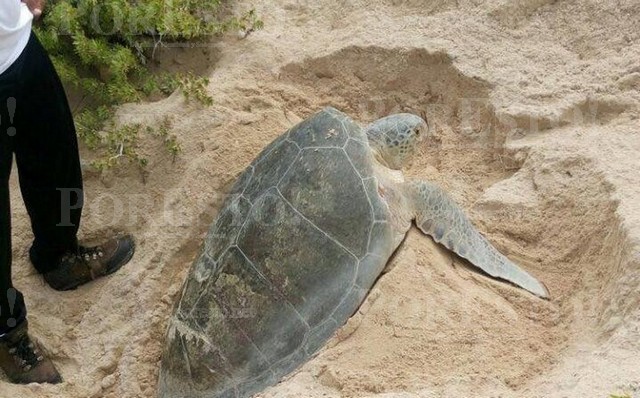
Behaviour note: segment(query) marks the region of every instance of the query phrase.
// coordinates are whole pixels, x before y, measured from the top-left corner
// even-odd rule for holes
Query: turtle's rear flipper
[[[416,216],[415,221],[420,230],[429,235],[436,241],[467,260],[472,264],[491,276],[506,280],[529,291],[542,298],[548,298],[549,294],[545,286],[540,282],[500,253],[471,223],[460,207],[441,189],[436,185],[422,181],[410,182],[410,194],[416,209]]]

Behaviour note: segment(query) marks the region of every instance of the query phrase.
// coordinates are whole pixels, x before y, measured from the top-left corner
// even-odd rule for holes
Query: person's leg
[[[10,211],[9,188],[8,181],[11,167],[12,155],[7,141],[4,136],[0,140],[0,336],[13,328],[23,320],[26,316],[26,311],[22,294],[13,288],[11,276],[12,251],[11,246],[11,224]],[[4,135],[4,131],[0,131],[0,135]]]
[[[13,112],[9,110],[13,104],[22,103],[21,90],[21,62],[26,57],[21,55],[9,69],[0,75],[0,367],[11,382],[18,383],[46,382],[53,383],[61,382],[61,378],[52,362],[43,355],[37,343],[32,341],[28,333],[28,322],[26,318],[26,310],[22,294],[13,287],[11,276],[11,231],[9,182],[16,132],[22,129]]]
[[[15,143],[15,151],[22,193],[31,221],[34,239],[30,252],[31,262],[40,273],[46,273],[56,268],[62,256],[67,252],[76,250],[78,230],[82,211],[82,178],[75,127],[63,87],[48,56],[33,34],[28,47],[27,56],[22,64],[23,96],[17,104],[15,118],[20,128],[16,130]]]
[[[51,287],[57,290],[70,290],[90,281],[117,271],[132,258],[135,248],[134,240],[129,236],[112,238],[99,246],[87,247],[79,246],[76,237],[80,221],[83,200],[81,171],[75,127],[63,87],[51,61],[36,37],[32,35],[22,67],[23,95],[22,104],[17,106],[16,117],[21,127],[15,137],[15,153],[23,196],[31,221],[35,239],[30,251],[30,257],[33,264]]]
[[[11,226],[9,182],[13,154],[12,149],[12,137],[9,130],[11,118],[6,105],[9,98],[16,98],[15,69],[9,69],[0,76],[0,336],[14,328],[26,318],[26,310],[22,294],[13,288],[11,273],[12,256],[11,237]]]

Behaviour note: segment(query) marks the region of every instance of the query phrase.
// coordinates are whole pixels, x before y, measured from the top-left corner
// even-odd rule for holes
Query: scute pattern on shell
[[[388,209],[378,194],[372,155],[365,133],[349,117],[332,108],[326,108],[288,131],[268,146],[238,179],[207,237],[203,251],[192,267],[170,324],[160,377],[160,397],[245,397],[274,383],[300,365],[318,350],[358,307],[382,270],[394,249]]]

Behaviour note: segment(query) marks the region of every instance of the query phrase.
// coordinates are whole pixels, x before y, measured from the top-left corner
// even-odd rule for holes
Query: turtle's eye
[[[416,138],[420,140],[427,135],[428,131],[429,131],[428,124],[425,123],[427,122],[424,122],[418,126],[413,130]]]

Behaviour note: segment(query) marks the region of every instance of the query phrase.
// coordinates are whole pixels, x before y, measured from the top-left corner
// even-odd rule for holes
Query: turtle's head
[[[420,117],[412,114],[404,113],[391,115],[377,120],[365,128],[366,133],[371,147],[375,150],[382,161],[389,167],[393,169],[400,170],[408,161],[412,156],[415,150],[417,142],[427,133],[428,127],[426,121]]]

